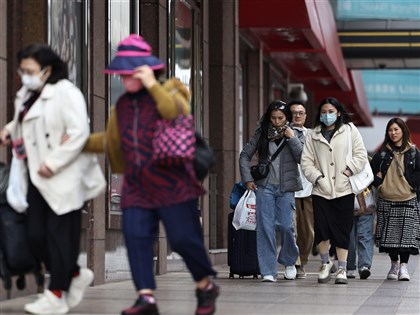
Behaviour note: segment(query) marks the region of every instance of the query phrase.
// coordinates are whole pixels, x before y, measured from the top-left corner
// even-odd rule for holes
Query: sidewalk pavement
[[[285,314],[420,314],[420,256],[410,256],[409,269],[411,281],[394,281],[386,280],[386,276],[390,266],[388,255],[376,253],[374,257],[371,276],[367,280],[349,279],[349,285],[334,285],[334,278],[327,284],[317,284],[317,272],[320,263],[318,257],[312,257],[306,268],[308,275],[307,279],[301,279],[292,281],[283,279],[284,268],[280,265],[279,272],[279,280],[275,283],[264,283],[259,279],[251,279],[253,277],[229,279],[229,267],[225,265],[214,267],[219,271],[217,282],[221,287],[221,294],[217,302],[217,315],[234,315],[251,314],[260,315]],[[186,271],[165,274],[157,277],[158,288],[156,295],[161,315],[177,315],[194,314],[196,303],[196,299],[194,293],[195,287],[190,274]],[[69,314],[79,315],[90,314],[120,314],[121,310],[131,305],[135,299],[135,292],[131,281],[121,281],[88,288],[84,299],[79,306],[71,310]],[[0,302],[0,315],[17,314],[24,314],[23,305],[34,300],[36,295]]]

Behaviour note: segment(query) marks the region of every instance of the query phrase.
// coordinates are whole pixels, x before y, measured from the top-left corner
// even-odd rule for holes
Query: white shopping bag
[[[10,169],[8,187],[6,193],[7,200],[10,206],[16,211],[20,213],[25,212],[28,206],[27,200],[28,182],[26,181],[22,181],[22,179],[27,178],[27,171],[24,160],[18,159],[14,156],[13,156]]]
[[[248,189],[241,198],[236,206],[233,218],[232,223],[236,230],[240,229],[249,230],[256,230],[256,197],[254,191]]]

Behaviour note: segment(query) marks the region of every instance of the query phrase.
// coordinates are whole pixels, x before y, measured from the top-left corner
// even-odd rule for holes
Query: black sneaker
[[[196,311],[195,315],[211,315],[215,313],[216,307],[215,302],[219,294],[220,288],[213,282],[211,282],[208,289],[196,289],[196,295],[198,302]]]
[[[369,277],[371,273],[368,267],[363,266],[360,270],[359,268],[359,273],[360,279],[367,279]]]
[[[121,315],[159,315],[158,309],[156,303],[149,303],[145,297],[141,295],[136,301],[134,305],[133,306],[122,311]]]

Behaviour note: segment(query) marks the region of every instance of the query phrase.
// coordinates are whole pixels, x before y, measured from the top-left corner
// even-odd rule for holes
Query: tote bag
[[[181,114],[172,120],[164,119],[158,120],[153,140],[152,139],[153,149],[153,155],[152,159],[158,164],[169,167],[181,165],[188,161],[192,161],[194,157],[195,147],[194,147],[196,140],[192,114],[185,116]]]
[[[374,176],[368,160],[367,160],[362,171],[349,177],[350,185],[351,183],[353,194],[357,194],[365,190],[373,181],[374,180]],[[348,133],[348,161],[352,158],[351,154],[352,150],[352,146],[351,127],[349,126],[350,129]]]
[[[236,206],[233,218],[232,223],[236,230],[242,229],[245,230],[256,230],[256,197],[254,191],[248,189],[243,195]]]

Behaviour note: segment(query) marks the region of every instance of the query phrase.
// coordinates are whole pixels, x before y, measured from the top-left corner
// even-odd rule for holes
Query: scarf
[[[284,130],[284,126],[282,127],[276,127],[269,123],[268,130],[268,140],[272,141],[283,138]]]

